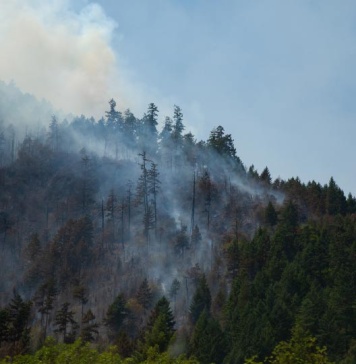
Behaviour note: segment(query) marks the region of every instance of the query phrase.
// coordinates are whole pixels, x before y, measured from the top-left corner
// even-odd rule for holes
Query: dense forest
[[[2,84],[0,95],[0,277],[0,359],[4,363],[227,363],[356,363],[356,199],[350,193],[347,197],[332,177],[326,186],[314,181],[303,183],[297,178],[273,180],[268,167],[259,172],[252,166],[246,167],[238,156],[232,137],[220,125],[213,129],[206,141],[197,141],[192,133],[186,132],[182,109],[175,105],[170,116],[166,117],[162,128],[158,128],[159,108],[152,102],[143,117],[137,117],[129,110],[120,111],[113,99],[99,121],[83,116],[60,119],[57,115],[48,116],[47,126],[37,127],[36,113],[45,106],[45,115],[50,115],[50,106],[14,91],[10,94]]]

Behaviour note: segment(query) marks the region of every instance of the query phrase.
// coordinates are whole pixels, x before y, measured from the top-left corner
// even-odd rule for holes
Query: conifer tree
[[[270,173],[270,172],[267,166],[266,166],[264,170],[262,171],[260,176],[260,180],[267,185],[270,185],[272,180]]]
[[[146,310],[151,306],[152,298],[152,292],[150,286],[149,286],[147,278],[146,277],[140,285],[136,295],[137,300]]]
[[[70,304],[66,301],[56,313],[55,320],[55,324],[58,328],[54,331],[63,334],[63,342],[66,343],[74,342],[77,328],[78,328],[77,322],[74,319],[74,312],[69,310]]]
[[[148,187],[148,191],[151,195],[152,196],[153,216],[154,221],[153,222],[153,228],[155,229],[155,233],[157,236],[157,195],[159,191],[160,187],[159,173],[157,168],[157,164],[156,164],[152,162],[150,170],[149,169],[147,177]]]
[[[190,317],[193,323],[196,323],[200,315],[205,309],[208,314],[210,312],[211,302],[211,297],[210,290],[207,283],[204,273],[200,278],[190,306]]]
[[[196,357],[201,364],[222,363],[226,353],[226,344],[223,332],[222,331],[218,322],[208,314],[205,308],[199,316],[193,332],[190,344],[190,353]]]
[[[129,313],[127,306],[127,302],[123,294],[119,294],[115,299],[113,303],[109,306],[104,320],[104,324],[108,327],[110,331],[110,335],[116,336],[122,328],[123,324]]]
[[[273,227],[274,226],[277,224],[278,218],[277,213],[272,203],[270,202],[269,202],[266,208],[265,213],[265,222],[269,225]]]
[[[175,324],[174,318],[170,306],[169,301],[163,296],[157,303],[152,311],[148,321],[145,336],[145,345],[147,348],[157,345],[160,352],[164,352],[166,350],[175,330],[174,328]]]
[[[81,324],[82,323],[81,335],[80,333],[80,335],[84,343],[85,342],[91,342],[95,341],[96,337],[98,336],[99,332],[98,330],[99,326],[95,321],[95,316],[90,309],[82,316]]]
[[[27,349],[29,344],[30,336],[30,330],[29,323],[32,305],[32,301],[24,301],[20,295],[14,290],[14,296],[9,304],[7,309],[8,315],[8,320],[7,337],[6,341],[13,342],[21,342],[21,346],[25,349]]]

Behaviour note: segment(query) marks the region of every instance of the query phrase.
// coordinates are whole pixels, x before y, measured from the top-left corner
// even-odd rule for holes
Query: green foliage
[[[212,130],[208,139],[207,144],[207,145],[218,153],[227,157],[234,158],[236,158],[236,151],[231,134],[225,134],[224,128],[222,126],[218,126],[218,127]]]
[[[125,298],[123,294],[119,294],[115,299],[113,303],[109,306],[104,321],[105,325],[109,327],[112,335],[117,335],[122,327],[127,316],[129,312],[127,307],[127,303]]]
[[[150,306],[151,308],[152,300],[152,292],[147,279],[145,278],[140,285],[136,295],[137,301],[146,309],[148,309]]]
[[[266,208],[265,213],[265,222],[269,225],[273,227],[274,226],[277,224],[278,218],[277,213],[272,203],[270,202],[269,202]]]
[[[205,275],[202,275],[198,282],[198,284],[190,306],[190,316],[193,323],[196,323],[199,317],[204,310],[210,313],[211,301],[211,296],[209,288],[206,279]]]
[[[190,353],[198,359],[200,364],[221,363],[225,356],[226,344],[224,335],[217,321],[209,315],[205,309],[200,315],[193,332],[190,344]]]
[[[122,117],[113,99],[104,121],[78,117],[72,122],[60,123],[54,116],[47,132],[37,131],[38,137],[27,137],[21,142],[11,127],[0,130],[1,165],[0,176],[0,228],[2,255],[0,291],[2,299],[11,296],[11,287],[16,287],[35,303],[35,309],[17,293],[9,304],[0,308],[0,357],[22,353],[43,343],[47,333],[59,332],[63,343],[73,342],[78,332],[82,342],[71,345],[48,343],[38,352],[52,362],[123,362],[119,355],[129,362],[184,362],[185,358],[171,359],[165,350],[180,354],[187,348],[203,362],[241,363],[247,358],[257,354],[251,363],[263,358],[268,362],[325,361],[323,348],[327,346],[331,361],[348,364],[354,361],[356,329],[356,272],[355,267],[356,235],[356,199],[350,193],[347,199],[333,178],[324,186],[314,181],[305,184],[297,177],[284,181],[279,178],[273,182],[267,166],[260,175],[252,165],[247,173],[237,156],[232,139],[220,125],[212,131],[207,142],[197,142],[191,133],[184,135],[183,115],[181,109],[175,105],[173,121],[168,117],[157,142],[158,108],[152,103],[142,119],[138,119],[127,109]],[[161,298],[150,313],[154,303],[148,279],[156,284],[155,289],[176,277],[169,292],[178,322],[177,333],[168,300]],[[118,347],[100,353],[83,343],[92,342],[103,350],[107,341]],[[93,312],[107,313],[100,331]],[[36,354],[13,359],[21,362],[37,361]],[[116,289],[122,292],[112,303],[106,301]],[[75,305],[80,319],[80,332],[71,308]],[[212,306],[210,291],[203,272],[209,276],[214,300]],[[291,338],[292,327],[301,331]],[[84,312],[84,306],[89,303],[89,286],[91,307]],[[135,158],[138,153],[142,158],[138,167]],[[119,197],[114,193],[129,186]],[[98,155],[85,150],[100,150]],[[106,213],[103,196],[107,196]],[[149,275],[154,271],[160,273],[155,277]],[[137,287],[146,274],[147,278]],[[181,222],[177,229],[177,217]]]
[[[267,168],[269,167],[265,167],[265,168],[261,173],[260,177],[261,181],[265,183],[266,185],[270,185],[272,180],[269,169]]]
[[[65,363],[82,364],[118,364],[129,363],[129,361],[122,361],[114,349],[109,348],[106,352],[100,353],[97,350],[90,348],[89,344],[83,344],[82,341],[78,340],[71,344],[56,344],[52,338],[48,338],[44,346],[33,355],[18,356],[14,358],[5,359],[0,362],[2,364],[12,363],[15,364],[61,364]]]
[[[157,303],[151,313],[143,336],[143,340],[139,344],[139,351],[137,357],[139,358],[143,358],[147,357],[150,348],[155,347],[161,353],[166,351],[175,331],[174,327],[175,323],[173,315],[170,306],[169,301],[163,296]]]
[[[44,346],[32,355],[21,355],[10,358],[10,357],[0,360],[0,364],[62,364],[66,363],[71,364],[158,364],[200,364],[196,359],[186,359],[183,355],[177,358],[173,358],[166,352],[160,353],[155,346],[148,349],[148,354],[146,359],[137,361],[136,359],[130,358],[122,359],[117,352],[117,347],[110,347],[103,352],[99,352],[99,351],[90,347],[89,344],[84,344],[82,341],[78,340],[71,344],[57,344],[52,338],[48,338],[46,341]]]
[[[95,321],[95,316],[90,309],[83,315],[82,320],[82,324],[81,333],[80,335],[83,342],[91,342],[95,341],[96,337],[97,337],[99,332],[98,331],[99,326]]]
[[[55,320],[55,324],[58,328],[54,331],[63,334],[63,342],[70,343],[74,341],[76,333],[78,326],[77,322],[74,319],[74,312],[69,310],[70,303],[64,302],[61,307],[56,313]]]
[[[276,346],[273,350],[272,355],[266,358],[264,362],[256,361],[256,356],[245,361],[245,364],[322,364],[332,364],[328,359],[325,347],[321,348],[316,344],[316,338],[306,335],[304,331],[298,326],[295,326],[292,331],[292,338],[288,341],[282,341],[276,345]]]
[[[32,301],[24,301],[20,295],[15,291],[14,296],[6,309],[2,310],[1,319],[1,336],[2,340],[8,342],[13,343],[17,343],[15,348],[15,352],[25,352],[28,350],[30,341],[30,332],[31,330],[29,324],[30,317],[32,304]]]

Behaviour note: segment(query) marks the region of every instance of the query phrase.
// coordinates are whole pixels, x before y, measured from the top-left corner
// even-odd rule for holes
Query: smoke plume
[[[0,79],[6,82],[14,81],[17,86],[24,91],[32,94],[40,99],[44,98],[51,102],[55,108],[59,108],[68,113],[80,114],[84,113],[88,116],[101,117],[107,108],[107,102],[111,97],[119,98],[122,104],[126,102],[121,92],[123,86],[116,55],[110,43],[116,23],[105,15],[101,7],[95,4],[89,4],[77,12],[71,9],[67,0],[58,0],[49,2],[44,0],[0,0],[0,43],[2,55],[0,59]]]

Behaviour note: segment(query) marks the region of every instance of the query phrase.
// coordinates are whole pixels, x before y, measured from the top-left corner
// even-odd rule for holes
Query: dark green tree
[[[115,299],[113,303],[109,306],[104,320],[104,324],[109,328],[110,332],[110,336],[116,336],[122,328],[127,317],[129,313],[127,306],[127,302],[123,294],[119,294]]]
[[[78,329],[78,325],[74,318],[74,312],[69,310],[70,304],[66,301],[56,313],[55,320],[55,326],[58,328],[54,331],[63,335],[63,343],[70,343],[74,342],[77,329]]]
[[[14,296],[11,301],[8,307],[9,322],[8,337],[9,341],[15,342],[21,340],[26,346],[29,342],[29,336],[30,330],[29,323],[32,304],[32,301],[24,301],[20,295],[15,291]]]
[[[174,317],[171,310],[170,305],[168,300],[163,296],[157,303],[152,311],[148,320],[147,326],[144,339],[146,348],[152,347],[157,345],[160,352],[166,351],[169,343],[173,335],[175,330],[174,328],[175,324]]]
[[[196,323],[200,315],[205,309],[208,314],[210,312],[211,302],[211,297],[210,290],[207,283],[204,273],[200,278],[190,306],[190,317],[193,323]]]
[[[267,224],[272,227],[276,225],[278,221],[278,216],[276,211],[272,203],[270,202],[269,202],[265,210],[264,217]]]
[[[215,319],[210,316],[206,310],[203,310],[200,315],[193,332],[190,343],[190,354],[196,357],[200,361],[198,362],[204,364],[217,363],[222,363],[226,354],[226,344],[224,334],[221,329],[219,323]]]
[[[158,108],[154,103],[150,103],[147,112],[144,116],[142,121],[142,125],[140,139],[140,145],[141,149],[148,153],[151,157],[152,156],[156,155],[157,149],[157,127],[158,123],[157,119],[158,113]]]
[[[152,292],[147,279],[145,278],[140,285],[138,290],[136,296],[138,303],[142,305],[146,310],[151,307],[152,301]]]
[[[269,167],[265,167],[265,169],[261,172],[260,179],[261,181],[267,185],[270,185],[272,181],[272,180],[269,169],[267,168]]]
[[[236,151],[231,134],[225,134],[224,128],[221,126],[216,127],[218,128],[213,129],[210,133],[210,135],[207,141],[207,145],[219,154],[225,156],[225,157],[236,158]]]
[[[58,291],[55,280],[51,278],[44,283],[39,287],[35,295],[35,303],[38,308],[37,310],[41,315],[41,324],[43,328],[43,334],[44,338],[46,338],[48,326],[49,324],[50,314],[54,307],[54,301],[59,292]]]
[[[150,170],[148,171],[147,178],[148,188],[148,192],[151,196],[151,201],[153,212],[154,219],[153,223],[153,227],[155,231],[156,236],[157,234],[157,196],[159,192],[161,181],[160,183],[159,176],[159,172],[156,164],[152,162]]]
[[[81,319],[82,325],[81,332],[80,336],[84,342],[94,342],[97,337],[99,333],[98,329],[99,325],[95,322],[95,316],[90,309],[82,316],[82,321]]]

